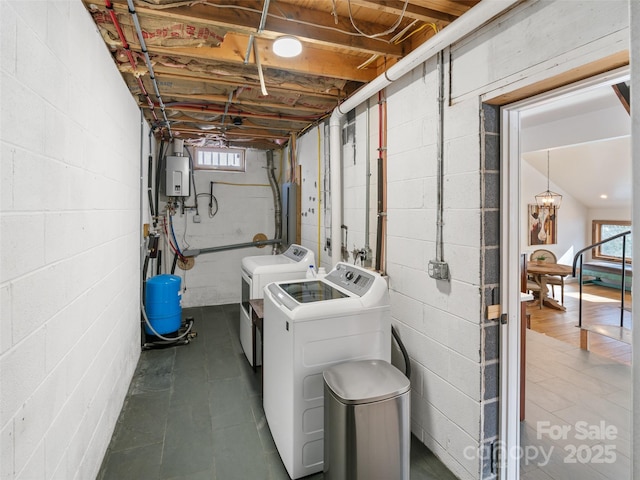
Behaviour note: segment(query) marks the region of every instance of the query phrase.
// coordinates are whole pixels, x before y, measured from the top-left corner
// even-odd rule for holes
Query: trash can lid
[[[383,360],[363,360],[343,363],[333,366],[323,372],[324,381],[331,390],[339,399],[348,404],[376,402],[397,396],[407,392],[410,388],[410,381],[397,369],[389,363]]]

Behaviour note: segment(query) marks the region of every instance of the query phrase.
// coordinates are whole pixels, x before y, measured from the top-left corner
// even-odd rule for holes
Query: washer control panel
[[[355,295],[362,296],[371,288],[375,280],[375,274],[358,267],[344,263],[338,263],[335,267],[325,278],[328,282],[333,283],[341,287],[346,289]]]
[[[309,251],[306,248],[299,245],[293,244],[282,254],[289,258],[298,262],[302,261],[307,255]]]

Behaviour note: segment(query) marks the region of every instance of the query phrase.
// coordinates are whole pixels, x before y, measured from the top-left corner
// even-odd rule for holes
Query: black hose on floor
[[[391,328],[393,337],[396,341],[400,349],[404,359],[405,365],[405,376],[410,380],[411,370],[411,366],[409,357],[405,347],[400,338],[396,329],[392,326]]]

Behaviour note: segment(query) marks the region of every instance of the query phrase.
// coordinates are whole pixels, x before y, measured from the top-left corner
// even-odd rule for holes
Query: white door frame
[[[497,450],[500,462],[499,475],[500,480],[518,480],[520,476],[519,448],[520,444],[520,324],[520,277],[519,266],[521,221],[520,194],[520,112],[545,104],[587,89],[618,83],[630,75],[630,70],[627,66],[502,107],[501,112],[501,266],[500,290],[502,315],[500,331],[500,440]]]

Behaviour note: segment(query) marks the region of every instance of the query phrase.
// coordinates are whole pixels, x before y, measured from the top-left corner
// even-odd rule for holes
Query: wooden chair
[[[540,285],[533,281],[529,279],[527,272],[527,263],[526,254],[521,254],[520,259],[520,267],[521,277],[520,282],[521,286],[520,291],[524,293],[532,293],[535,291],[540,291]],[[526,312],[526,306],[522,302],[522,307],[521,314],[525,319],[526,328],[531,328],[531,315]]]
[[[536,292],[540,292],[541,288],[539,284],[529,277],[527,270],[527,262],[525,254],[521,254],[520,266],[521,278],[521,286],[520,291],[524,293],[529,293],[533,294]]]
[[[530,261],[541,261],[539,257],[544,257],[543,261],[549,263],[557,263],[557,259],[556,255],[552,252],[548,250],[543,249],[539,249],[532,252],[530,256]],[[555,291],[554,287],[557,285],[561,287],[561,303],[564,304],[564,277],[560,276],[548,275],[547,278],[547,284],[551,286],[552,297],[555,298]]]

